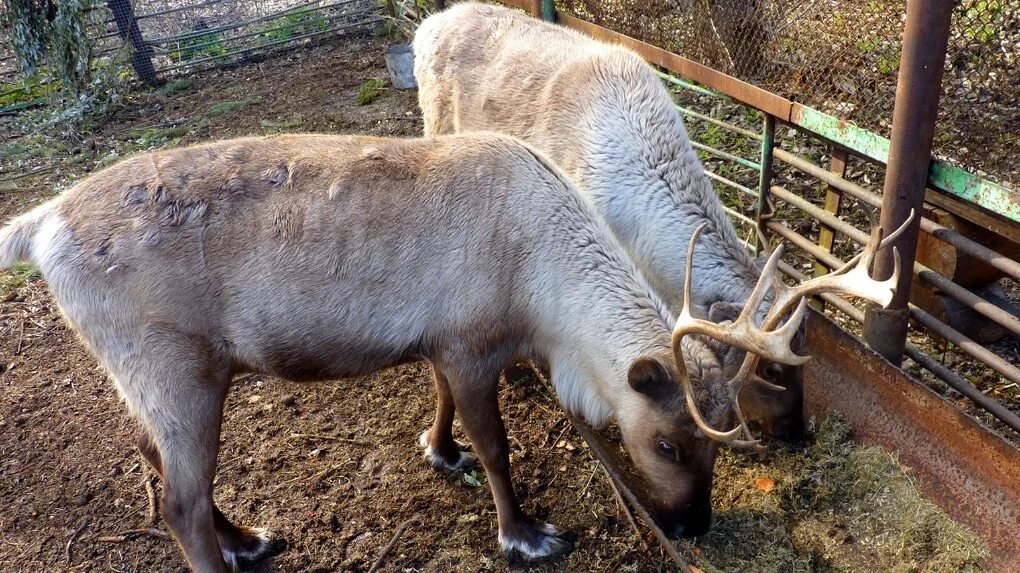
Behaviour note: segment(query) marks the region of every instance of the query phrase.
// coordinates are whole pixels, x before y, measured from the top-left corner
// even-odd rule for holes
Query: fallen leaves
[[[775,480],[767,476],[757,479],[755,482],[755,488],[763,492],[767,493],[772,491],[775,487]]]

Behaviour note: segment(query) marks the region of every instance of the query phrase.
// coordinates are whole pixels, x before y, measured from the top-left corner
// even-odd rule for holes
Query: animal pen
[[[1016,0],[850,0],[658,0],[654,1],[506,0],[502,3],[637,52],[660,71],[688,124],[689,133],[736,224],[759,251],[784,243],[790,251],[780,269],[794,282],[839,268],[869,237],[861,228],[876,211],[884,230],[896,229],[914,213],[911,229],[896,240],[904,270],[892,309],[879,312],[824,294],[809,319],[804,406],[813,414],[836,409],[847,418],[860,440],[890,449],[916,474],[924,491],[954,518],[976,531],[992,552],[988,563],[994,571],[1020,572],[1020,341],[1020,262],[1020,167],[1020,3]],[[418,4],[367,0],[238,2],[226,0],[113,0],[97,5],[92,47],[96,58],[127,58],[140,80],[156,85],[194,67],[244,63],[271,51],[372,29],[391,15],[419,11]],[[583,424],[573,420],[627,497],[631,495],[609,452]],[[2,107],[2,114],[45,102],[49,77],[34,78],[40,97]],[[15,74],[15,56],[0,56],[0,73]],[[876,263],[878,275],[893,271],[888,251]]]

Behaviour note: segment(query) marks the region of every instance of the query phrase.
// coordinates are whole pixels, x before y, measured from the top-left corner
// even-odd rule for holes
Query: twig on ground
[[[562,437],[571,426],[569,420],[564,426],[564,427],[557,437],[552,441],[551,445],[547,447],[547,452],[553,450],[558,442],[562,439]]]
[[[73,545],[77,539],[84,531],[88,525],[88,519],[85,519],[71,535],[68,540],[65,546],[65,561],[67,565],[70,565],[72,558],[72,551]]]
[[[400,525],[397,529],[392,539],[383,550],[375,562],[369,570],[368,573],[376,573],[382,565],[387,554],[393,550],[405,530],[412,525],[419,522],[421,518],[419,515],[415,515]]]
[[[354,439],[336,436],[332,436],[317,434],[293,433],[289,437],[297,439],[314,439],[336,441],[358,445],[367,446],[371,445],[369,443]]]
[[[25,322],[26,321],[22,320],[20,330],[19,338],[17,348],[14,355],[20,355],[23,347],[23,343],[25,330]]]
[[[53,166],[47,166],[34,169],[34,170],[0,180],[0,183],[6,183],[10,182],[27,177],[44,173],[52,171],[57,167]]]
[[[603,470],[614,494],[614,496],[619,505],[622,509],[636,536],[639,542],[643,539],[642,533],[630,509],[627,505],[622,496],[614,481],[604,466]]]
[[[151,527],[156,524],[158,517],[158,501],[154,486],[154,476],[150,475],[143,481],[146,492],[148,501],[148,510],[146,522],[147,526]]]
[[[161,530],[153,528],[142,528],[125,531],[117,535],[105,536],[96,537],[96,541],[110,543],[121,543],[133,540],[143,536],[149,536],[165,540],[171,540],[170,535]]]
[[[598,468],[601,464],[596,461],[595,467],[593,469],[586,483],[580,492],[577,498],[579,500],[582,498],[588,489],[592,481],[594,476],[598,470]]]

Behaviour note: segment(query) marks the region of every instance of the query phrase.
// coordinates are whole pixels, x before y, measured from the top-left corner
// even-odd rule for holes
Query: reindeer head
[[[858,297],[886,306],[891,301],[900,270],[898,254],[894,248],[895,271],[890,279],[876,282],[868,273],[875,254],[903,232],[914,215],[884,241],[876,228],[863,252],[840,269],[792,288],[782,284],[777,275],[782,246],[772,253],[749,300],[735,319],[718,322],[693,318],[689,307],[691,283],[690,272],[684,282],[684,304],[673,332],[673,360],[642,356],[630,366],[628,379],[631,386],[646,402],[620,424],[629,453],[645,478],[658,522],[671,537],[693,537],[708,531],[711,519],[712,466],[719,446],[760,447],[752,435],[740,405],[741,391],[751,382],[767,389],[775,384],[757,373],[759,357],[777,364],[797,366],[809,360],[793,350],[794,340],[800,336],[808,296],[829,292]],[[754,319],[770,288],[775,290],[775,299],[760,327]],[[693,233],[687,255],[687,269],[692,269],[693,252],[704,225]],[[735,418],[739,425],[727,432],[715,429],[721,424],[730,424]],[[691,356],[702,351],[715,356]]]

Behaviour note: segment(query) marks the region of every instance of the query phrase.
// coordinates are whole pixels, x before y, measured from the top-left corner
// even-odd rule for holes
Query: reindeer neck
[[[759,267],[743,245],[715,193],[710,180],[690,143],[681,117],[661,82],[649,71],[625,91],[607,88],[606,98],[614,102],[598,110],[586,147],[589,151],[587,172],[579,177],[616,234],[620,237],[634,260],[658,294],[678,313],[682,302],[685,252],[694,230],[703,223],[709,224],[695,251],[692,293],[695,313],[706,313],[711,304],[718,301],[742,303],[752,291],[760,273]]]
[[[618,241],[590,206],[578,197],[575,206],[553,210],[556,215],[544,225],[550,232],[548,245],[536,257],[538,270],[533,301],[541,301],[535,310],[539,326],[536,341],[537,354],[551,366],[553,382],[563,405],[597,425],[611,418],[635,396],[627,383],[628,368],[639,357],[645,355],[669,357],[673,318],[667,307],[650,287]]]

